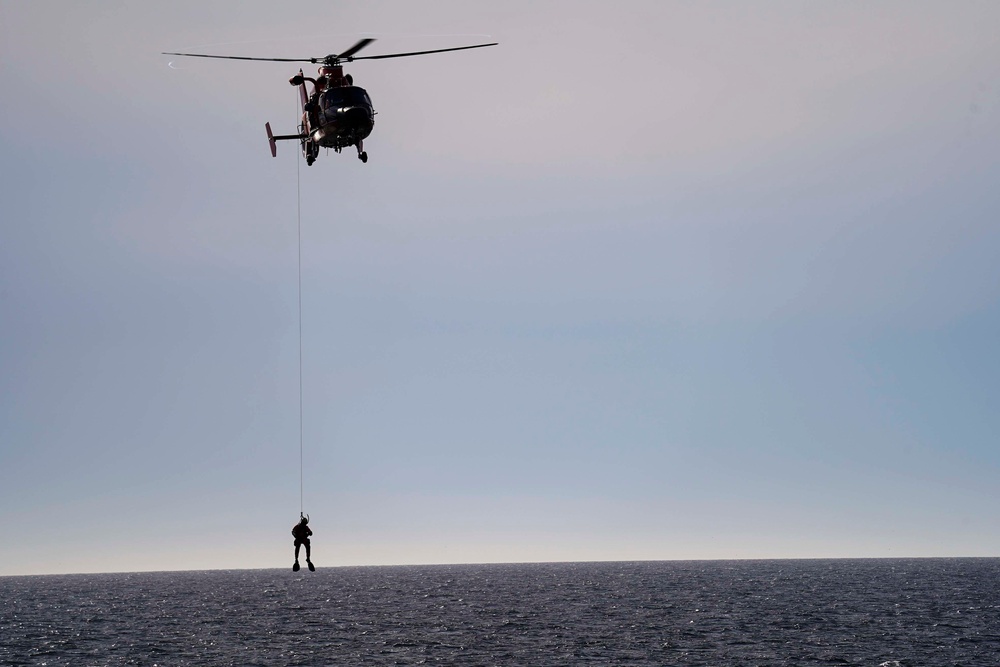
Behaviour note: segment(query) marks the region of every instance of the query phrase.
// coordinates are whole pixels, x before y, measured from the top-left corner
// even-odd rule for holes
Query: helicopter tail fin
[[[276,142],[269,123],[268,121],[265,125],[266,129],[272,157],[276,157]]]
[[[276,142],[283,140],[291,140],[304,141],[309,139],[309,135],[303,133],[291,135],[273,135],[269,122],[265,124],[272,157],[276,157]]]

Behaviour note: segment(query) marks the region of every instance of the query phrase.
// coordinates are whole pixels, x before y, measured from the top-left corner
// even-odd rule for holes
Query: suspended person
[[[300,570],[299,559],[299,555],[300,547],[304,544],[306,552],[306,559],[307,565],[310,571],[315,571],[315,567],[311,561],[311,546],[309,538],[312,534],[311,530],[308,526],[309,519],[308,516],[300,514],[300,521],[293,528],[291,532],[294,538],[295,556],[295,561],[292,569],[296,572]]]

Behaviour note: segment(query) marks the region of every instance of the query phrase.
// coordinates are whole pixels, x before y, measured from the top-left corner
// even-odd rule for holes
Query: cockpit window
[[[320,99],[320,104],[322,109],[334,109],[349,106],[371,106],[371,102],[366,92],[361,88],[354,86],[349,86],[345,87],[338,87],[329,89],[323,92]]]

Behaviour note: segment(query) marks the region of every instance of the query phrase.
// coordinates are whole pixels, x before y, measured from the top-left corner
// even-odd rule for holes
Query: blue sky
[[[289,566],[299,496],[296,174],[301,176],[305,508],[313,518],[318,565],[610,559],[999,555],[1000,256],[1000,6],[989,2],[929,3],[445,2],[300,3],[298,17],[269,3],[171,3],[163,8],[111,2],[0,2],[0,546],[0,574]],[[379,111],[365,166],[346,151],[306,168],[288,143],[270,158],[262,124],[291,132],[298,112],[288,64],[185,60],[160,55],[161,50],[304,58],[342,50],[364,36],[377,37],[370,54],[499,41],[494,49],[349,65]]]

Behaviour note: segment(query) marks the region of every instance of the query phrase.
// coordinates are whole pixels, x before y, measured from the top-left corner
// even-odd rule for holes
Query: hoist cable
[[[296,160],[297,190],[297,220],[298,254],[298,349],[299,362],[298,364],[299,396],[300,484],[300,517],[304,510],[304,481],[303,412],[302,331],[302,275],[301,267],[302,261],[301,224],[301,178],[300,173],[301,153]]]

